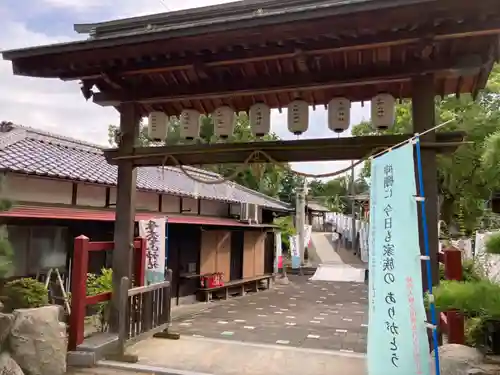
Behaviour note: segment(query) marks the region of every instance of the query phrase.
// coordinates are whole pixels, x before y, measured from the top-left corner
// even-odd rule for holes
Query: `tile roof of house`
[[[114,186],[117,182],[117,167],[107,163],[103,155],[101,146],[88,143],[31,128],[18,125],[0,129],[0,170],[86,182]],[[137,189],[147,191],[162,192],[169,194],[232,202],[244,202],[257,204],[271,209],[286,210],[290,208],[288,204],[237,184],[230,182],[219,184],[204,184],[195,182],[177,168],[171,167],[140,167],[138,171]],[[192,173],[203,179],[213,180],[221,177],[217,174],[194,168],[190,168]]]
[[[325,212],[329,212],[330,210],[321,204],[317,202],[313,201],[308,201],[306,205],[308,209],[313,210],[311,211]]]

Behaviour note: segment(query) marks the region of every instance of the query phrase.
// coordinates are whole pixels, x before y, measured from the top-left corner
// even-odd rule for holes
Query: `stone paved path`
[[[305,276],[290,276],[291,285],[279,285],[273,290],[248,295],[219,304],[215,302],[207,309],[196,315],[174,321],[172,330],[188,336],[222,339],[316,349],[366,353],[367,319],[367,287],[363,284],[332,282],[309,282]]]
[[[224,339],[198,338],[184,335],[178,340],[168,340],[152,338],[138,343],[130,348],[130,352],[138,355],[140,360],[139,365],[148,366],[157,374],[180,375],[274,375],[330,375],[334,374],[351,375],[366,375],[366,355],[357,353],[344,353],[337,351],[302,348],[284,345],[251,343]]]

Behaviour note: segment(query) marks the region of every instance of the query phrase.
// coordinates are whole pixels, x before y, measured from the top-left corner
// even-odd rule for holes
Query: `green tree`
[[[295,207],[296,201],[296,191],[297,187],[303,187],[305,178],[295,173],[289,168],[285,166],[283,169],[283,173],[281,181],[281,188],[278,197],[281,201],[286,202]]]
[[[500,160],[500,156],[495,156],[495,148],[500,142],[500,136],[495,136],[500,130],[500,66],[496,65],[485,89],[474,102],[470,95],[464,95],[459,98],[448,96],[441,100],[436,100],[436,124],[451,120],[446,126],[442,127],[437,131],[462,131],[466,133],[465,141],[469,143],[461,146],[452,154],[438,156],[438,183],[441,200],[441,219],[448,223],[458,223],[467,232],[475,231],[484,212],[484,204],[494,190],[500,188],[500,164],[495,161]],[[396,134],[411,133],[412,127],[412,121],[411,102],[407,101],[397,106],[395,126],[386,133]],[[374,130],[369,122],[363,122],[353,128],[352,134],[356,136],[378,134],[380,133]],[[369,163],[365,163],[362,173],[364,177],[369,177]]]
[[[349,213],[350,211],[351,180],[350,176],[345,175],[326,181],[318,180],[314,180],[309,183],[309,197],[316,199],[323,203],[328,208],[333,212],[338,212]],[[370,190],[366,180],[361,176],[355,179],[352,191],[356,195],[366,193]]]

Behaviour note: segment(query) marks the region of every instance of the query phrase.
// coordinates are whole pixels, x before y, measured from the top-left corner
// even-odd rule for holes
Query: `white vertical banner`
[[[367,222],[360,221],[360,225],[359,232],[360,236],[360,240],[361,260],[366,263],[370,262],[369,261],[368,243],[369,235],[369,226]]]
[[[304,227],[304,243],[307,248],[310,244],[311,239],[312,235],[312,225],[307,225],[307,223]]]
[[[277,231],[273,234],[275,234],[275,248],[274,267],[274,273],[278,275],[279,269],[279,262],[280,258],[282,255],[282,245],[281,232]]]
[[[152,218],[148,220],[139,220],[139,235],[145,238],[147,243],[146,256],[146,285],[147,285],[164,281],[165,273],[165,265],[166,219],[164,218]]]
[[[301,255],[299,249],[299,236],[297,235],[291,235],[293,236],[289,236],[290,252],[292,260],[292,268],[295,269],[299,269],[301,265]]]

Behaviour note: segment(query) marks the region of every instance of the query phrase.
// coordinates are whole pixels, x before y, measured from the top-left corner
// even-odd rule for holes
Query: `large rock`
[[[57,306],[48,306],[44,307],[31,309],[21,309],[13,311],[14,321],[9,339],[9,343],[12,357],[19,365],[27,375],[63,375],[66,371],[66,358],[67,346],[66,329],[65,325],[59,322],[60,308]]]
[[[488,364],[483,364],[468,370],[467,375],[500,375],[500,366],[496,365]]]
[[[0,349],[1,347],[3,350],[4,345],[3,344],[5,340],[9,334],[12,328],[14,321],[14,317],[12,314],[8,314],[0,313]]]
[[[13,358],[6,352],[5,352],[1,354],[0,355],[0,375],[24,375],[23,371]]]
[[[477,350],[467,346],[455,344],[447,344],[439,347],[439,356],[441,375],[468,375],[470,370],[482,363],[484,356]],[[434,361],[435,354],[433,350],[432,355],[432,361]],[[434,363],[432,363],[432,369],[434,374]]]

